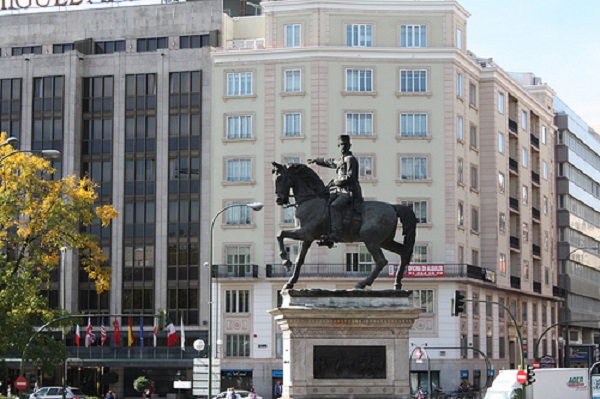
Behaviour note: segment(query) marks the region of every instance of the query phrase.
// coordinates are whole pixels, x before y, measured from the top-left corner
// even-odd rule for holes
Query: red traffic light
[[[516,376],[517,382],[521,384],[525,384],[527,381],[527,372],[524,370],[518,370]]]

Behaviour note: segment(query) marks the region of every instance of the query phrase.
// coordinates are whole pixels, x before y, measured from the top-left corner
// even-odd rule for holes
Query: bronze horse
[[[283,165],[272,162],[275,179],[276,205],[288,206],[291,190],[297,207],[295,214],[299,228],[295,230],[281,230],[277,237],[281,257],[288,270],[292,265],[284,246],[284,239],[288,238],[301,241],[299,254],[296,260],[292,276],[283,289],[291,289],[298,280],[301,268],[304,263],[307,252],[313,241],[321,239],[329,231],[329,211],[328,207],[329,191],[314,170],[303,164],[293,164]],[[403,205],[394,205],[379,201],[365,201],[362,206],[362,221],[356,231],[344,234],[343,242],[363,242],[375,261],[375,267],[369,276],[356,284],[354,288],[363,289],[371,284],[388,262],[381,250],[385,249],[400,255],[401,263],[396,276],[394,287],[397,291],[401,289],[401,282],[406,266],[410,262],[415,242],[417,219],[411,208]],[[394,241],[398,218],[402,224],[403,243]]]

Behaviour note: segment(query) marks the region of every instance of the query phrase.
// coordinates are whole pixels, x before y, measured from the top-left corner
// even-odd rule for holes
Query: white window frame
[[[477,149],[478,147],[478,137],[477,126],[470,124],[469,129],[469,146],[472,148]]]
[[[497,108],[498,106],[498,111],[500,114],[504,114],[505,110],[505,95],[503,92],[499,91],[498,92],[498,101]]]
[[[400,93],[423,93],[427,92],[427,69],[402,69],[399,71],[400,83]]]
[[[375,161],[374,156],[370,155],[359,155],[356,156],[359,166],[359,180],[364,181],[375,180],[375,169],[374,171]]]
[[[373,36],[372,34],[373,28],[373,24],[347,24],[346,29],[346,43],[348,47],[372,47],[372,40]]]
[[[243,72],[227,72],[227,96],[231,97],[242,96],[249,96],[253,95],[253,72],[249,71]]]
[[[546,126],[542,126],[541,129],[541,140],[542,144],[546,144],[547,140],[547,128]]]
[[[469,104],[475,107],[477,106],[477,85],[471,82],[469,85]]]
[[[528,168],[529,153],[527,149],[528,148],[522,147],[521,156],[521,164],[524,168]]]
[[[225,261],[227,268],[227,273],[232,273],[238,276],[242,271],[247,274],[252,272],[251,257],[251,246],[246,244],[234,245],[230,244],[225,246]]]
[[[251,203],[248,201],[226,201],[226,207],[232,206],[226,210],[225,217],[225,224],[231,226],[252,225],[253,221],[252,216],[253,211],[247,206],[241,206]],[[239,206],[233,206],[234,205],[241,205]]]
[[[249,182],[253,181],[253,158],[227,158],[226,161],[226,167],[225,180],[228,182]]]
[[[479,232],[480,230],[479,209],[476,207],[471,206],[471,231],[475,232]]]
[[[457,119],[457,140],[461,142],[465,141],[464,140],[464,121],[462,116],[458,114]]]
[[[289,93],[297,93],[302,91],[302,72],[300,68],[294,68],[292,69],[286,69],[284,72],[284,92]]]
[[[416,199],[414,200],[401,200],[400,204],[411,208],[415,214],[417,218],[419,224],[429,224],[429,212],[428,214],[429,206],[429,201],[424,199]]]
[[[429,180],[429,161],[428,157],[422,156],[400,156],[400,171],[399,175],[401,181],[425,181]]]
[[[505,193],[506,183],[505,173],[499,172],[498,176],[499,190],[500,193]]]
[[[423,48],[427,47],[427,26],[423,24],[419,25],[408,25],[404,24],[400,26],[400,48]]]
[[[346,134],[353,136],[357,136],[368,137],[373,136],[373,123],[374,119],[373,112],[345,112],[345,124]]]
[[[295,224],[295,213],[296,207],[294,206],[291,206],[283,208],[282,223],[287,224]]]
[[[504,134],[500,132],[498,134],[498,152],[502,154],[506,153],[505,152],[505,145]]]
[[[462,201],[458,201],[457,208],[457,226],[462,227],[464,227],[464,204]]]
[[[475,165],[471,164],[470,169],[470,189],[473,190],[477,191],[479,188],[478,181],[479,183],[479,178],[478,167]]]
[[[456,46],[458,49],[462,49],[463,39],[462,31],[461,29],[457,29],[456,32]]]
[[[251,114],[247,114],[243,115],[226,115],[226,138],[231,140],[240,139],[253,139],[253,118]]]
[[[424,243],[415,243],[413,251],[413,255],[411,259],[411,264],[416,263],[428,263],[430,260],[430,254],[429,245]]]
[[[506,214],[503,212],[499,212],[499,234],[505,235],[506,231]]]
[[[498,266],[499,273],[505,275],[507,270],[507,258],[506,254],[502,253],[499,253],[499,268]]]
[[[461,185],[464,185],[464,159],[462,158],[458,158],[457,161],[457,183]]]
[[[365,92],[373,92],[373,68],[346,68],[345,72],[345,84],[346,92],[354,92],[358,93]]]
[[[522,203],[523,205],[527,205],[528,203],[529,191],[527,186],[523,185],[522,186]]]
[[[284,27],[285,35],[284,42],[286,48],[301,47],[301,36],[302,28],[301,24],[285,24]]]
[[[463,97],[463,77],[462,73],[457,73],[456,79],[457,91],[457,96],[459,97]]]
[[[548,180],[548,164],[546,161],[542,161],[542,176],[544,180]]]
[[[251,345],[250,340],[250,334],[225,334],[225,341],[224,356],[230,358],[245,358],[250,357],[250,349]]]
[[[232,290],[225,290],[224,295],[224,305],[226,314],[241,314],[250,312],[250,290],[238,290],[234,289]]]
[[[522,129],[526,131],[527,129],[527,112],[524,110],[522,110],[521,113],[521,119]]]
[[[522,236],[523,242],[528,242],[529,240],[529,225],[527,222],[523,222],[522,225]]]
[[[282,117],[283,127],[283,137],[302,137],[302,114],[299,112],[285,112]]]
[[[428,127],[428,113],[400,113],[400,137],[427,137]]]
[[[287,155],[282,157],[282,162],[285,164],[297,163],[301,163],[302,158],[301,156],[293,155]]]

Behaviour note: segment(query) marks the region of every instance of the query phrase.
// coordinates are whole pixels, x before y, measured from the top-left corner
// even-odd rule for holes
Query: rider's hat
[[[338,138],[338,144],[350,144],[350,136],[348,135],[340,135]]]

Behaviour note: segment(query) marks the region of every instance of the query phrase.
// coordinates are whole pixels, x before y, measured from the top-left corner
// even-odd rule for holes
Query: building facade
[[[592,129],[572,110],[558,98],[554,99],[554,108],[556,113],[555,122],[558,128],[556,155],[557,169],[557,216],[558,238],[559,283],[566,293],[566,300],[560,308],[559,321],[566,323],[562,329],[562,342],[565,346],[565,364],[574,367],[589,367],[596,362],[600,343],[598,318],[598,284],[600,261],[598,238],[598,183],[600,179],[598,172],[600,143],[597,132]]]
[[[282,379],[282,334],[267,311],[279,305],[279,292],[290,275],[282,266],[275,237],[280,229],[294,229],[294,209],[276,206],[270,162],[305,163],[308,158],[337,156],[337,135],[349,133],[359,164],[364,198],[411,205],[419,220],[413,265],[404,280],[414,305],[424,310],[411,332],[412,347],[427,350],[430,365],[411,361],[411,385],[426,385],[428,365],[434,385],[453,388],[464,378],[481,387],[493,371],[533,361],[535,347],[550,359],[558,357],[555,329],[541,336],[556,321],[560,300],[556,254],[553,95],[547,84],[506,73],[490,59],[480,59],[468,51],[468,12],[455,1],[262,1],[261,14],[235,18],[224,14],[221,2],[202,1],[43,13],[10,13],[0,17],[0,129],[20,139],[20,149],[59,149],[64,157],[56,165],[62,175],[86,174],[99,183],[100,201],[113,204],[120,214],[109,230],[94,230],[102,239],[114,273],[111,291],[98,297],[80,270],[75,254],[66,254],[63,280],[56,278],[47,294],[51,303],[77,313],[104,314],[111,339],[107,347],[76,348],[69,333],[68,383],[99,393],[109,385],[121,396],[137,396],[130,382],[143,373],[154,381],[157,396],[173,395],[173,380],[192,379],[192,358],[207,356],[190,348],[196,338],[206,339],[210,323],[220,364],[221,387],[254,388],[265,398],[273,396],[275,383]],[[361,243],[311,248],[297,288],[351,289],[372,268],[370,255]],[[145,346],[118,346],[112,341],[114,313],[144,314]],[[166,345],[166,334],[160,331],[156,348],[151,343],[152,315],[163,308],[180,331],[184,324],[188,350]],[[460,289],[468,299],[465,315],[451,316],[451,298]],[[372,288],[391,288],[395,269],[388,268]],[[243,207],[226,206],[263,201],[264,211],[256,214]],[[289,240],[285,245],[292,258],[298,253],[298,243]],[[207,262],[213,263],[213,290],[209,289]],[[317,170],[326,182],[331,176],[328,170]],[[140,325],[136,318],[132,328],[139,339]],[[117,375],[110,384],[102,375]],[[129,320],[119,317],[122,331]],[[399,261],[387,253],[391,266]]]

